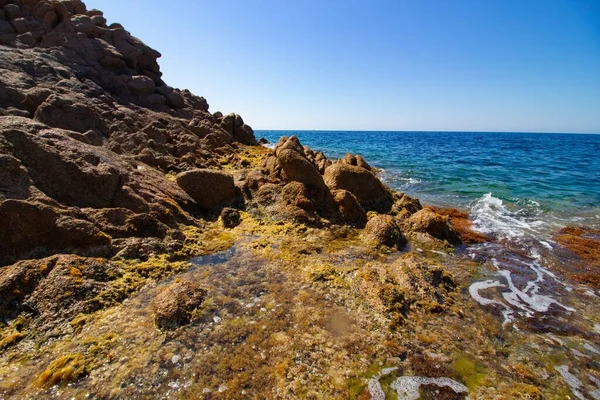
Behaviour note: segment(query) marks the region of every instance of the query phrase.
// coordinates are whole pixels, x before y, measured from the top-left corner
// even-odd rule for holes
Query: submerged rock
[[[156,324],[160,329],[171,330],[186,324],[191,320],[193,310],[199,307],[203,302],[206,295],[206,290],[193,282],[185,281],[176,281],[159,293],[153,302],[153,306]]]

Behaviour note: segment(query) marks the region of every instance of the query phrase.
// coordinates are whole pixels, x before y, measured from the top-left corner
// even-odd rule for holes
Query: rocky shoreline
[[[508,369],[492,361],[503,354],[496,341],[521,345],[523,341],[471,302],[466,287],[477,272],[477,263],[464,257],[460,249],[494,239],[473,231],[467,213],[431,207],[386,186],[363,157],[349,154],[337,161],[302,145],[296,136],[282,137],[272,150],[258,144],[251,127],[237,114],[210,113],[207,101],[185,90],[174,89],[162,82],[157,52],[78,0],[48,1],[0,0],[0,397],[97,398],[166,397],[205,398],[368,398],[401,390],[391,381],[400,374],[428,377],[403,383],[405,389],[437,398],[463,398],[470,389],[472,398],[546,398],[553,382],[541,383],[528,365],[507,355]],[[562,231],[556,241],[592,263],[592,270],[572,273],[574,280],[598,287],[596,254],[587,250],[600,242],[580,229]]]

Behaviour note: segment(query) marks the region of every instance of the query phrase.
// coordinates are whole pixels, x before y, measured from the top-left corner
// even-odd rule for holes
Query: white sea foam
[[[378,374],[369,379],[367,386],[369,392],[372,400],[385,400],[386,397],[382,387],[379,381],[382,377],[388,375],[399,368],[395,367],[392,367],[390,368],[385,368]]]
[[[435,385],[441,387],[447,387],[451,389],[456,393],[468,393],[469,391],[466,386],[456,381],[449,378],[435,378],[416,376],[403,376],[394,380],[390,386],[397,391],[398,399],[401,400],[418,400],[420,396],[419,390],[422,385]]]
[[[583,383],[574,375],[569,371],[569,367],[566,365],[562,365],[560,366],[556,366],[555,368],[559,373],[570,388],[574,396],[581,400],[586,400],[585,396],[580,392],[581,388],[583,387]]]
[[[399,400],[416,400],[420,398],[420,394],[419,390],[422,385],[435,385],[441,387],[447,387],[451,389],[456,393],[468,393],[469,391],[466,386],[456,381],[449,378],[434,378],[418,376],[404,376],[396,378],[389,386],[396,391]],[[368,382],[367,386],[372,400],[385,400],[386,396],[380,382],[381,378],[397,370],[397,367],[383,369],[379,374],[372,377]],[[467,395],[466,400],[470,399]]]
[[[595,347],[588,343],[587,342],[584,346],[585,349],[589,351],[598,355],[600,355],[600,350],[596,349]]]
[[[503,283],[499,280],[491,280],[476,282],[472,283],[469,288],[469,292],[472,298],[480,304],[484,306],[497,305],[503,308],[503,326],[513,321],[515,313],[521,316],[529,318],[538,313],[548,312],[552,304],[559,306],[568,311],[574,311],[574,309],[564,305],[548,295],[540,294],[540,283],[543,283],[546,275],[559,282],[555,275],[541,266],[538,261],[542,259],[537,250],[533,249],[529,252],[535,261],[531,262],[523,262],[523,266],[529,267],[535,274],[535,279],[528,281],[523,289],[518,288],[514,282],[510,270],[502,269],[499,262],[494,258],[491,260],[497,271],[498,276],[502,277],[506,283]],[[491,288],[500,288],[509,289],[500,292],[504,301],[500,301],[482,296],[480,291]]]
[[[511,212],[504,204],[502,200],[493,196],[492,193],[488,193],[474,203],[471,207],[471,213],[474,217],[473,224],[474,229],[486,234],[492,234],[508,238],[515,238],[524,236],[527,232],[531,232],[534,228],[530,222],[528,222],[523,218],[519,218],[518,213]]]

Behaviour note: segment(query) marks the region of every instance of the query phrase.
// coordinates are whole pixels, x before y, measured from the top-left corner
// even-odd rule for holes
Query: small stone
[[[233,208],[225,207],[221,212],[220,217],[224,227],[227,228],[232,228],[240,224],[241,217],[239,211]]]

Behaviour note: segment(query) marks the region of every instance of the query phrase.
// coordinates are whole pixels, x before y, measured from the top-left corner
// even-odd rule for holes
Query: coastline
[[[462,210],[430,206],[386,184],[368,154],[344,153],[334,159],[304,145],[296,136],[281,136],[272,149],[258,145],[253,129],[237,114],[211,113],[206,99],[168,85],[160,78],[159,54],[117,24],[108,24],[101,11],[87,9],[80,0],[53,2],[14,2],[3,6],[1,17],[30,31],[2,35],[0,63],[0,357],[0,398],[120,398],[293,399],[478,398],[535,399],[598,396],[600,386],[597,358],[600,353],[598,230],[562,226],[543,238],[527,234],[528,229],[497,231]],[[501,200],[490,195],[483,207],[503,207]]]

